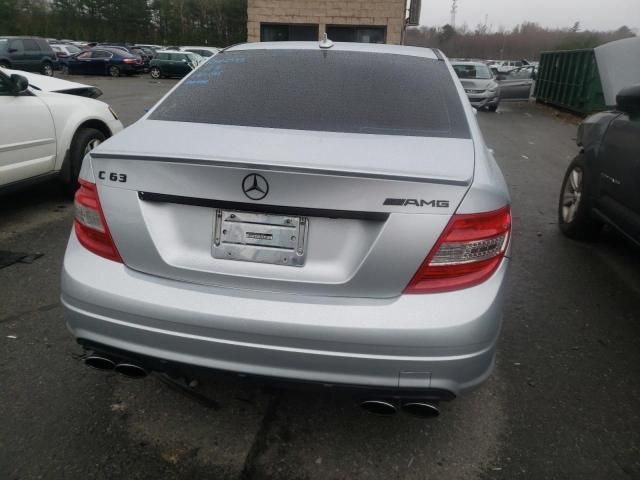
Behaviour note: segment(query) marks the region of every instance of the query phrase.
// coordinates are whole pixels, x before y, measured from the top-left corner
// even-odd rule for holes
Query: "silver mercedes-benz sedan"
[[[401,407],[415,413],[437,413],[435,402],[450,399],[484,381],[492,370],[500,327],[504,283],[509,261],[511,227],[510,200],[503,176],[483,140],[472,109],[449,61],[437,50],[398,46],[324,42],[243,44],[223,50],[184,79],[138,122],[92,151],[84,160],[75,201],[76,217],[64,261],[61,295],[69,330],[87,350],[86,364],[134,376],[173,368],[232,372],[265,380],[286,380],[355,387],[364,407],[385,414]]]

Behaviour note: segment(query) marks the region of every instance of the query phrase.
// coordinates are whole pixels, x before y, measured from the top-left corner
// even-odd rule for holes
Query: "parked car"
[[[26,71],[37,72],[48,76],[52,76],[54,71],[58,66],[58,60],[55,53],[45,39],[36,37],[0,37],[0,67],[18,69]]]
[[[530,64],[525,60],[520,60],[516,61],[510,60],[505,61],[500,61],[497,63],[490,66],[496,69],[498,73],[507,73],[516,68],[517,68]]]
[[[65,59],[71,56],[84,51],[80,47],[70,44],[49,44],[59,60]]]
[[[579,125],[577,137],[577,143],[581,150],[569,166],[564,178],[559,201],[558,216],[560,229],[566,236],[579,240],[592,240],[597,237],[604,224],[608,224],[640,246],[640,83],[621,90],[617,97],[617,109],[591,115]]]
[[[438,414],[436,401],[450,399],[486,380],[493,367],[510,246],[510,201],[504,178],[481,136],[475,116],[446,58],[437,50],[379,44],[322,42],[241,44],[217,54],[179,84],[141,120],[92,151],[83,164],[75,224],[66,252],[62,277],[62,300],[68,327],[87,350],[86,364],[138,377],[152,371],[215,369],[267,378],[359,387],[363,408],[389,414],[400,408],[422,415]]]
[[[149,63],[153,57],[153,54],[150,54],[141,47],[119,44],[100,44],[99,47],[102,48],[107,48],[120,50],[129,53],[138,57],[142,60],[143,67],[144,67],[143,71],[148,71],[149,67]]]
[[[190,52],[195,53],[205,58],[210,57],[218,53],[220,49],[214,47],[198,46],[181,46],[182,51]]]
[[[465,61],[467,62],[452,62],[452,66],[458,77],[472,105],[479,109],[486,109],[494,113],[498,109],[501,96],[500,87],[494,75],[486,64],[478,62]]]
[[[497,78],[500,86],[500,100],[527,100],[530,98],[536,77],[536,68],[533,66],[527,66],[514,69],[507,73],[498,74]]]
[[[54,77],[50,77],[28,72],[7,69],[3,69],[4,73],[10,76],[15,74],[25,77],[29,84],[29,88],[32,92],[34,90],[48,92],[62,93],[92,98],[99,98],[103,93],[100,89],[94,86],[73,82]]]
[[[163,47],[159,45],[147,44],[135,44],[136,47],[148,48],[153,50],[156,51],[163,50]]]
[[[155,79],[169,77],[183,77],[188,74],[200,64],[200,57],[193,53],[189,52],[167,51],[159,51],[154,59],[150,63],[150,76]]]
[[[92,148],[121,130],[123,126],[111,108],[103,102],[81,96],[46,91],[48,82],[41,82],[39,88],[32,87],[24,75],[0,68],[0,118],[11,120],[2,123],[0,135],[0,192],[4,193],[26,184],[50,178],[57,177],[64,181],[73,192],[77,187],[77,179],[83,158]],[[65,86],[59,82],[68,83],[57,79],[57,89]]]
[[[107,48],[97,47],[91,50],[69,57],[63,65],[62,70],[64,74],[107,75],[114,77],[122,75],[131,75],[143,72],[144,66],[142,60],[137,56],[117,48]]]

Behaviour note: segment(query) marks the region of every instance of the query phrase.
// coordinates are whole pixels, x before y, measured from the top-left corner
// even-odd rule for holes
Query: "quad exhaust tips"
[[[365,400],[360,403],[361,408],[371,413],[379,415],[384,415],[388,416],[397,413],[397,409],[395,405],[389,402],[382,400]]]
[[[140,379],[145,377],[149,374],[144,368],[138,365],[133,364],[129,363],[120,363],[114,366],[114,370],[119,373],[127,377],[136,379]]]
[[[99,370],[112,370],[117,364],[111,359],[105,356],[98,354],[92,354],[84,358],[84,363],[90,367]]]
[[[401,403],[401,409],[406,413],[421,418],[433,418],[439,416],[440,412],[436,403],[426,401],[414,400],[412,401],[405,401]],[[384,400],[365,400],[360,403],[361,408],[369,412],[377,415],[390,416],[398,412],[398,407],[390,401]]]
[[[424,418],[433,418],[439,416],[440,412],[438,406],[433,403],[418,401],[412,401],[410,402],[406,402],[402,404],[402,410],[407,413],[417,417]]]
[[[148,371],[140,365],[128,362],[120,362],[103,354],[93,353],[84,358],[84,364],[95,369],[104,371],[109,370],[113,370],[127,377],[138,379],[146,377],[148,375]]]

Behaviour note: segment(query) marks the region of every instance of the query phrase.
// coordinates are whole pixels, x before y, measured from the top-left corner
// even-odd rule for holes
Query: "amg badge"
[[[388,198],[384,201],[383,205],[388,206],[412,206],[421,207],[444,208],[449,208],[450,204],[448,200],[434,200],[414,199],[392,198]]]

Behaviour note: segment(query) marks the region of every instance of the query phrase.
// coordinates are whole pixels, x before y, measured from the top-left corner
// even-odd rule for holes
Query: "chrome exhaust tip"
[[[129,363],[120,363],[114,366],[114,370],[118,373],[129,378],[138,379],[145,378],[149,373],[141,366]]]
[[[92,354],[84,358],[84,363],[88,366],[95,369],[105,371],[114,369],[115,365],[116,365],[114,361],[107,357],[103,356],[99,354]]]
[[[360,403],[361,408],[371,413],[388,416],[393,415],[397,413],[397,409],[395,405],[386,401],[380,400],[365,400]]]
[[[417,417],[424,418],[433,418],[439,416],[440,412],[438,406],[432,403],[417,401],[413,401],[411,402],[406,402],[402,404],[402,410],[407,413]]]

